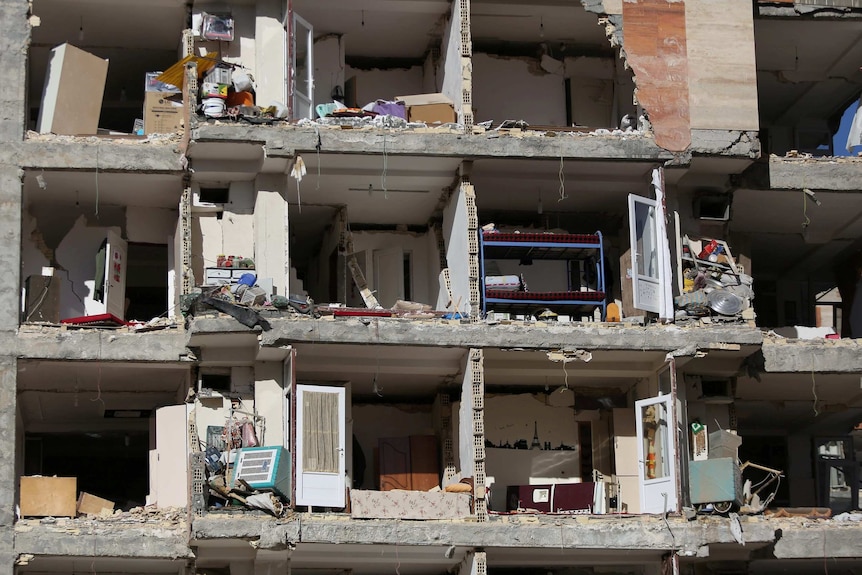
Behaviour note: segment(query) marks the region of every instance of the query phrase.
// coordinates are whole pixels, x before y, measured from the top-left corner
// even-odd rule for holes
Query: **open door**
[[[660,313],[665,280],[659,250],[658,221],[657,223],[658,202],[644,197],[628,194],[630,243],[631,241],[633,307],[646,311]]]
[[[92,301],[93,307],[87,306],[87,315],[93,315],[103,313],[110,313],[120,319],[125,319],[125,297],[128,244],[115,232],[109,229],[106,234],[106,239],[98,256],[103,266],[97,267],[94,292]]]
[[[292,29],[290,62],[293,91],[293,119],[307,118],[314,119],[314,99],[313,88],[314,84],[313,49],[314,38],[312,25],[293,12],[293,29]]]
[[[346,506],[346,391],[345,387],[306,385],[296,385],[296,505],[341,508]]]
[[[636,401],[635,406],[640,492],[641,498],[640,505],[642,513],[663,513],[676,511],[678,503],[677,496],[675,423],[672,393],[657,397]]]
[[[395,247],[374,251],[374,270],[375,288],[378,302],[385,308],[391,308],[398,299],[405,299],[404,262],[404,253],[401,247]]]

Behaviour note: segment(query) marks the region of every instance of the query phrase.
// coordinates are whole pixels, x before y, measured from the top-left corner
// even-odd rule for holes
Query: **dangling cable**
[[[384,199],[388,199],[388,193],[387,191],[386,180],[388,168],[388,156],[386,139],[386,135],[384,132],[383,137],[383,169],[381,179],[381,187],[384,193]]]
[[[564,161],[564,160],[561,146],[560,156],[560,160],[559,173],[558,175],[560,184],[559,191],[559,197],[558,202],[568,198],[565,189]]]

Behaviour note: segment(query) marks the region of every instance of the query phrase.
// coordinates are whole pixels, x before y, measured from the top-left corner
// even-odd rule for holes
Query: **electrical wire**
[[[388,199],[388,195],[386,183],[386,180],[388,168],[388,153],[387,149],[386,132],[383,135],[383,169],[381,177],[381,187],[384,193],[384,199]]]
[[[559,189],[559,195],[558,202],[562,201],[568,198],[566,194],[565,186],[564,163],[564,159],[561,146],[560,156],[560,160],[559,171],[558,175],[560,184]]]

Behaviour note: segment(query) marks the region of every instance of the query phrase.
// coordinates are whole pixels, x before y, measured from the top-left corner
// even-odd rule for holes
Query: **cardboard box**
[[[453,104],[451,100],[443,94],[425,94],[396,97],[396,101],[404,102],[407,108],[407,120],[410,122],[441,123],[452,123],[456,122],[456,116]]]
[[[76,494],[77,490],[77,477],[59,477],[21,476],[20,481],[20,508],[22,517],[43,517],[47,516],[60,517],[75,517],[77,508]]]
[[[39,133],[52,133],[60,135],[93,135],[97,133],[108,68],[108,61],[77,48],[69,44],[63,44],[51,50],[43,91],[37,126]]]
[[[164,92],[146,92],[144,104],[144,134],[163,133],[172,133],[182,128],[183,120],[183,104],[181,99],[169,98],[173,94]]]
[[[113,502],[82,491],[79,496],[77,502],[77,514],[91,514],[100,515],[104,512],[111,515],[116,504]]]

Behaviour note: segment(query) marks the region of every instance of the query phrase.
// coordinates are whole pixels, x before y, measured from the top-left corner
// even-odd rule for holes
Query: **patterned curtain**
[[[333,393],[304,391],[303,396],[303,471],[308,472],[339,473],[339,448],[338,394]]]

